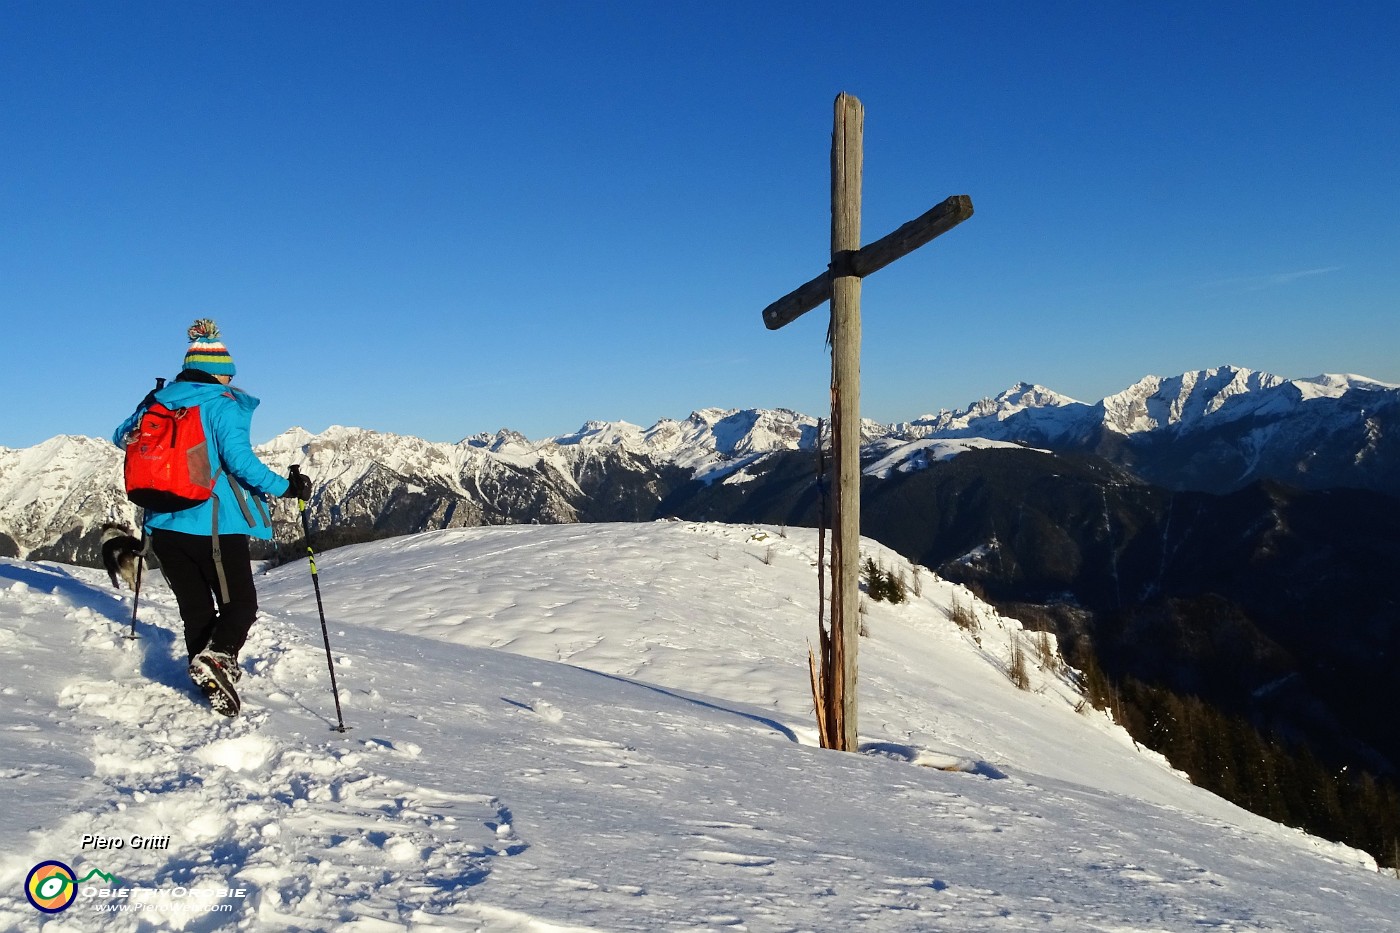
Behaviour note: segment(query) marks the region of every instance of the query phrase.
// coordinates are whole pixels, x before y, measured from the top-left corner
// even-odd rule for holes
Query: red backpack
[[[124,475],[128,500],[149,511],[172,512],[193,507],[211,499],[216,476],[212,473],[199,406],[193,406],[173,410],[154,400],[144,412],[126,447]]]

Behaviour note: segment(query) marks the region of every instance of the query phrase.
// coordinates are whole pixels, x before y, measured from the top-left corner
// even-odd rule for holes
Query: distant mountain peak
[[[1121,392],[1102,399],[1105,427],[1118,433],[1128,435],[1196,422],[1222,409],[1232,398],[1279,386],[1288,381],[1280,377],[1235,366],[1222,366],[1169,377],[1147,376]]]
[[[1076,400],[1038,384],[1023,382],[1017,383],[996,396],[996,400],[1005,404],[1024,407],[1033,406],[1041,407],[1079,404]]]
[[[1305,397],[1338,397],[1353,389],[1363,391],[1383,391],[1400,389],[1400,385],[1385,382],[1354,374],[1328,374],[1324,373],[1317,376],[1293,380]]]

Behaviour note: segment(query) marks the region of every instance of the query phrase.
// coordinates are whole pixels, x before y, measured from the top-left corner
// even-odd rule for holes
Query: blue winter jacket
[[[266,495],[281,496],[289,487],[289,480],[268,468],[252,450],[250,439],[251,417],[260,400],[239,389],[216,383],[176,381],[153,393],[154,400],[172,409],[199,406],[212,470],[220,471],[211,500],[178,512],[146,512],[145,527],[201,535],[241,534],[271,540],[272,531]],[[126,438],[137,426],[146,406],[145,401],[115,432],[112,440],[124,449]]]

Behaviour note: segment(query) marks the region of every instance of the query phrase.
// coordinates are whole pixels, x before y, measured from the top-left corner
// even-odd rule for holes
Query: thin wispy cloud
[[[1279,274],[1268,277],[1267,285],[1285,285],[1303,278],[1326,274],[1341,270],[1339,265]]]
[[[1238,292],[1251,292],[1287,286],[1300,280],[1336,272],[1344,268],[1340,266],[1330,266],[1253,276],[1235,277],[1202,283],[1201,288],[1210,288],[1231,289]]]

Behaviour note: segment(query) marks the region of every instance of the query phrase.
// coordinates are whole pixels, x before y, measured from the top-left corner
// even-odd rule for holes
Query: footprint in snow
[[[136,662],[116,680],[79,681],[65,686],[58,705],[72,713],[64,725],[90,735],[94,770],[107,789],[72,808],[57,834],[90,833],[123,839],[135,834],[169,837],[168,849],[123,850],[121,875],[132,886],[157,889],[178,886],[245,887],[250,897],[232,902],[234,923],[252,923],[269,928],[296,928],[337,919],[348,923],[367,915],[396,916],[405,903],[430,909],[456,902],[461,888],[481,883],[491,874],[493,861],[529,849],[515,831],[512,811],[492,795],[449,792],[405,783],[376,772],[372,763],[385,753],[414,758],[422,749],[369,738],[356,747],[294,745],[262,730],[270,711],[252,709],[233,721],[214,718],[180,682],[174,634],[169,626],[149,625]],[[271,682],[299,636],[275,619],[261,619],[247,653],[255,672]],[[532,712],[562,720],[562,712],[543,702]]]

